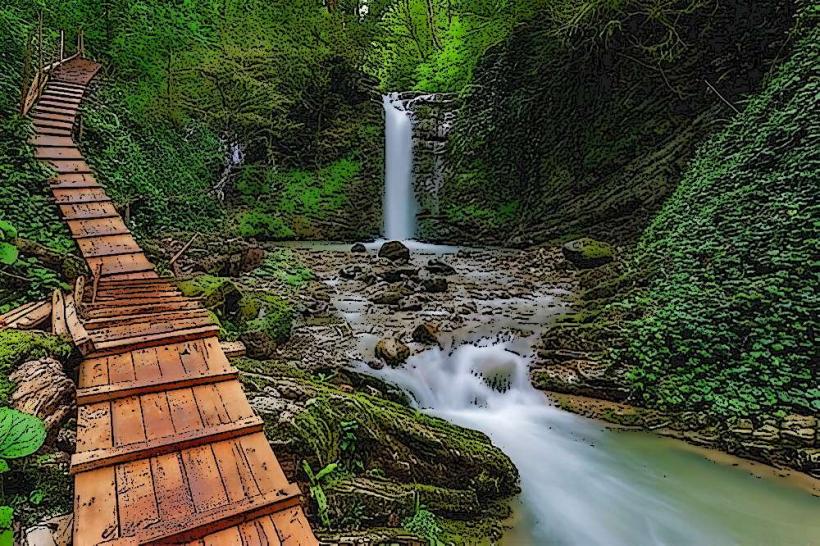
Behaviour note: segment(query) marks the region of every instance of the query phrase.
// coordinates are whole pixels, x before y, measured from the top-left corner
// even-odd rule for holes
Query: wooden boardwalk
[[[303,513],[299,488],[287,480],[262,431],[263,424],[250,407],[240,385],[215,336],[218,329],[196,301],[181,296],[173,282],[159,277],[83,158],[72,138],[77,112],[87,86],[100,67],[95,62],[77,57],[56,68],[31,113],[36,132],[32,140],[38,158],[51,164],[58,173],[50,182],[54,198],[94,277],[52,307],[59,319],[85,355],[79,369],[77,448],[70,465],[75,481],[74,546],[164,544],[297,546],[318,544]]]

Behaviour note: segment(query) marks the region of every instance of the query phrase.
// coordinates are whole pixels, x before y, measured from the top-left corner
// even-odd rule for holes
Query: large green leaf
[[[3,237],[2,238],[9,240],[15,238],[18,233],[16,228],[8,221],[0,220],[0,233]]]
[[[4,406],[0,411],[0,458],[11,459],[23,457],[30,455],[37,451],[43,443],[46,437],[46,431],[43,423],[38,418]]]
[[[9,243],[4,242],[0,242],[0,263],[7,265],[13,264],[17,259],[18,255],[18,251],[17,247]]]

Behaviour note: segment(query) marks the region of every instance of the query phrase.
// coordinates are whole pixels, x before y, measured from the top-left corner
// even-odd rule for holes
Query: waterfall
[[[396,93],[383,96],[383,105],[385,113],[385,180],[384,203],[384,236],[391,240],[405,240],[413,238],[415,231],[416,204],[413,189],[412,171],[413,155],[412,126],[411,115]]]

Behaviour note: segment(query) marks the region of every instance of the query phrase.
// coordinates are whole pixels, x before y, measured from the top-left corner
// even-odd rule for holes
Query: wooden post
[[[96,271],[91,274],[93,274],[92,295],[92,304],[96,303],[97,294],[98,288],[98,284],[100,279],[102,268],[102,263],[99,263],[97,267],[96,266]]]
[[[59,55],[59,61],[62,62],[62,61],[65,57],[65,31],[60,29]]]

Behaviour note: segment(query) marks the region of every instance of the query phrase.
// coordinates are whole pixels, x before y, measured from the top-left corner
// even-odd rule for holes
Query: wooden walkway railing
[[[172,281],[159,277],[95,177],[72,138],[72,130],[87,86],[100,67],[77,54],[42,72],[31,114],[36,132],[32,140],[38,157],[58,172],[50,182],[55,201],[94,276],[91,284],[78,283],[72,296],[56,292],[52,307],[54,328],[71,336],[85,356],[80,366],[78,391],[77,450],[70,463],[75,480],[74,545],[196,544],[201,545],[317,545],[301,507],[299,487],[288,482],[263,433],[263,424],[249,405],[236,375],[216,339],[217,328],[197,302],[180,295]]]

